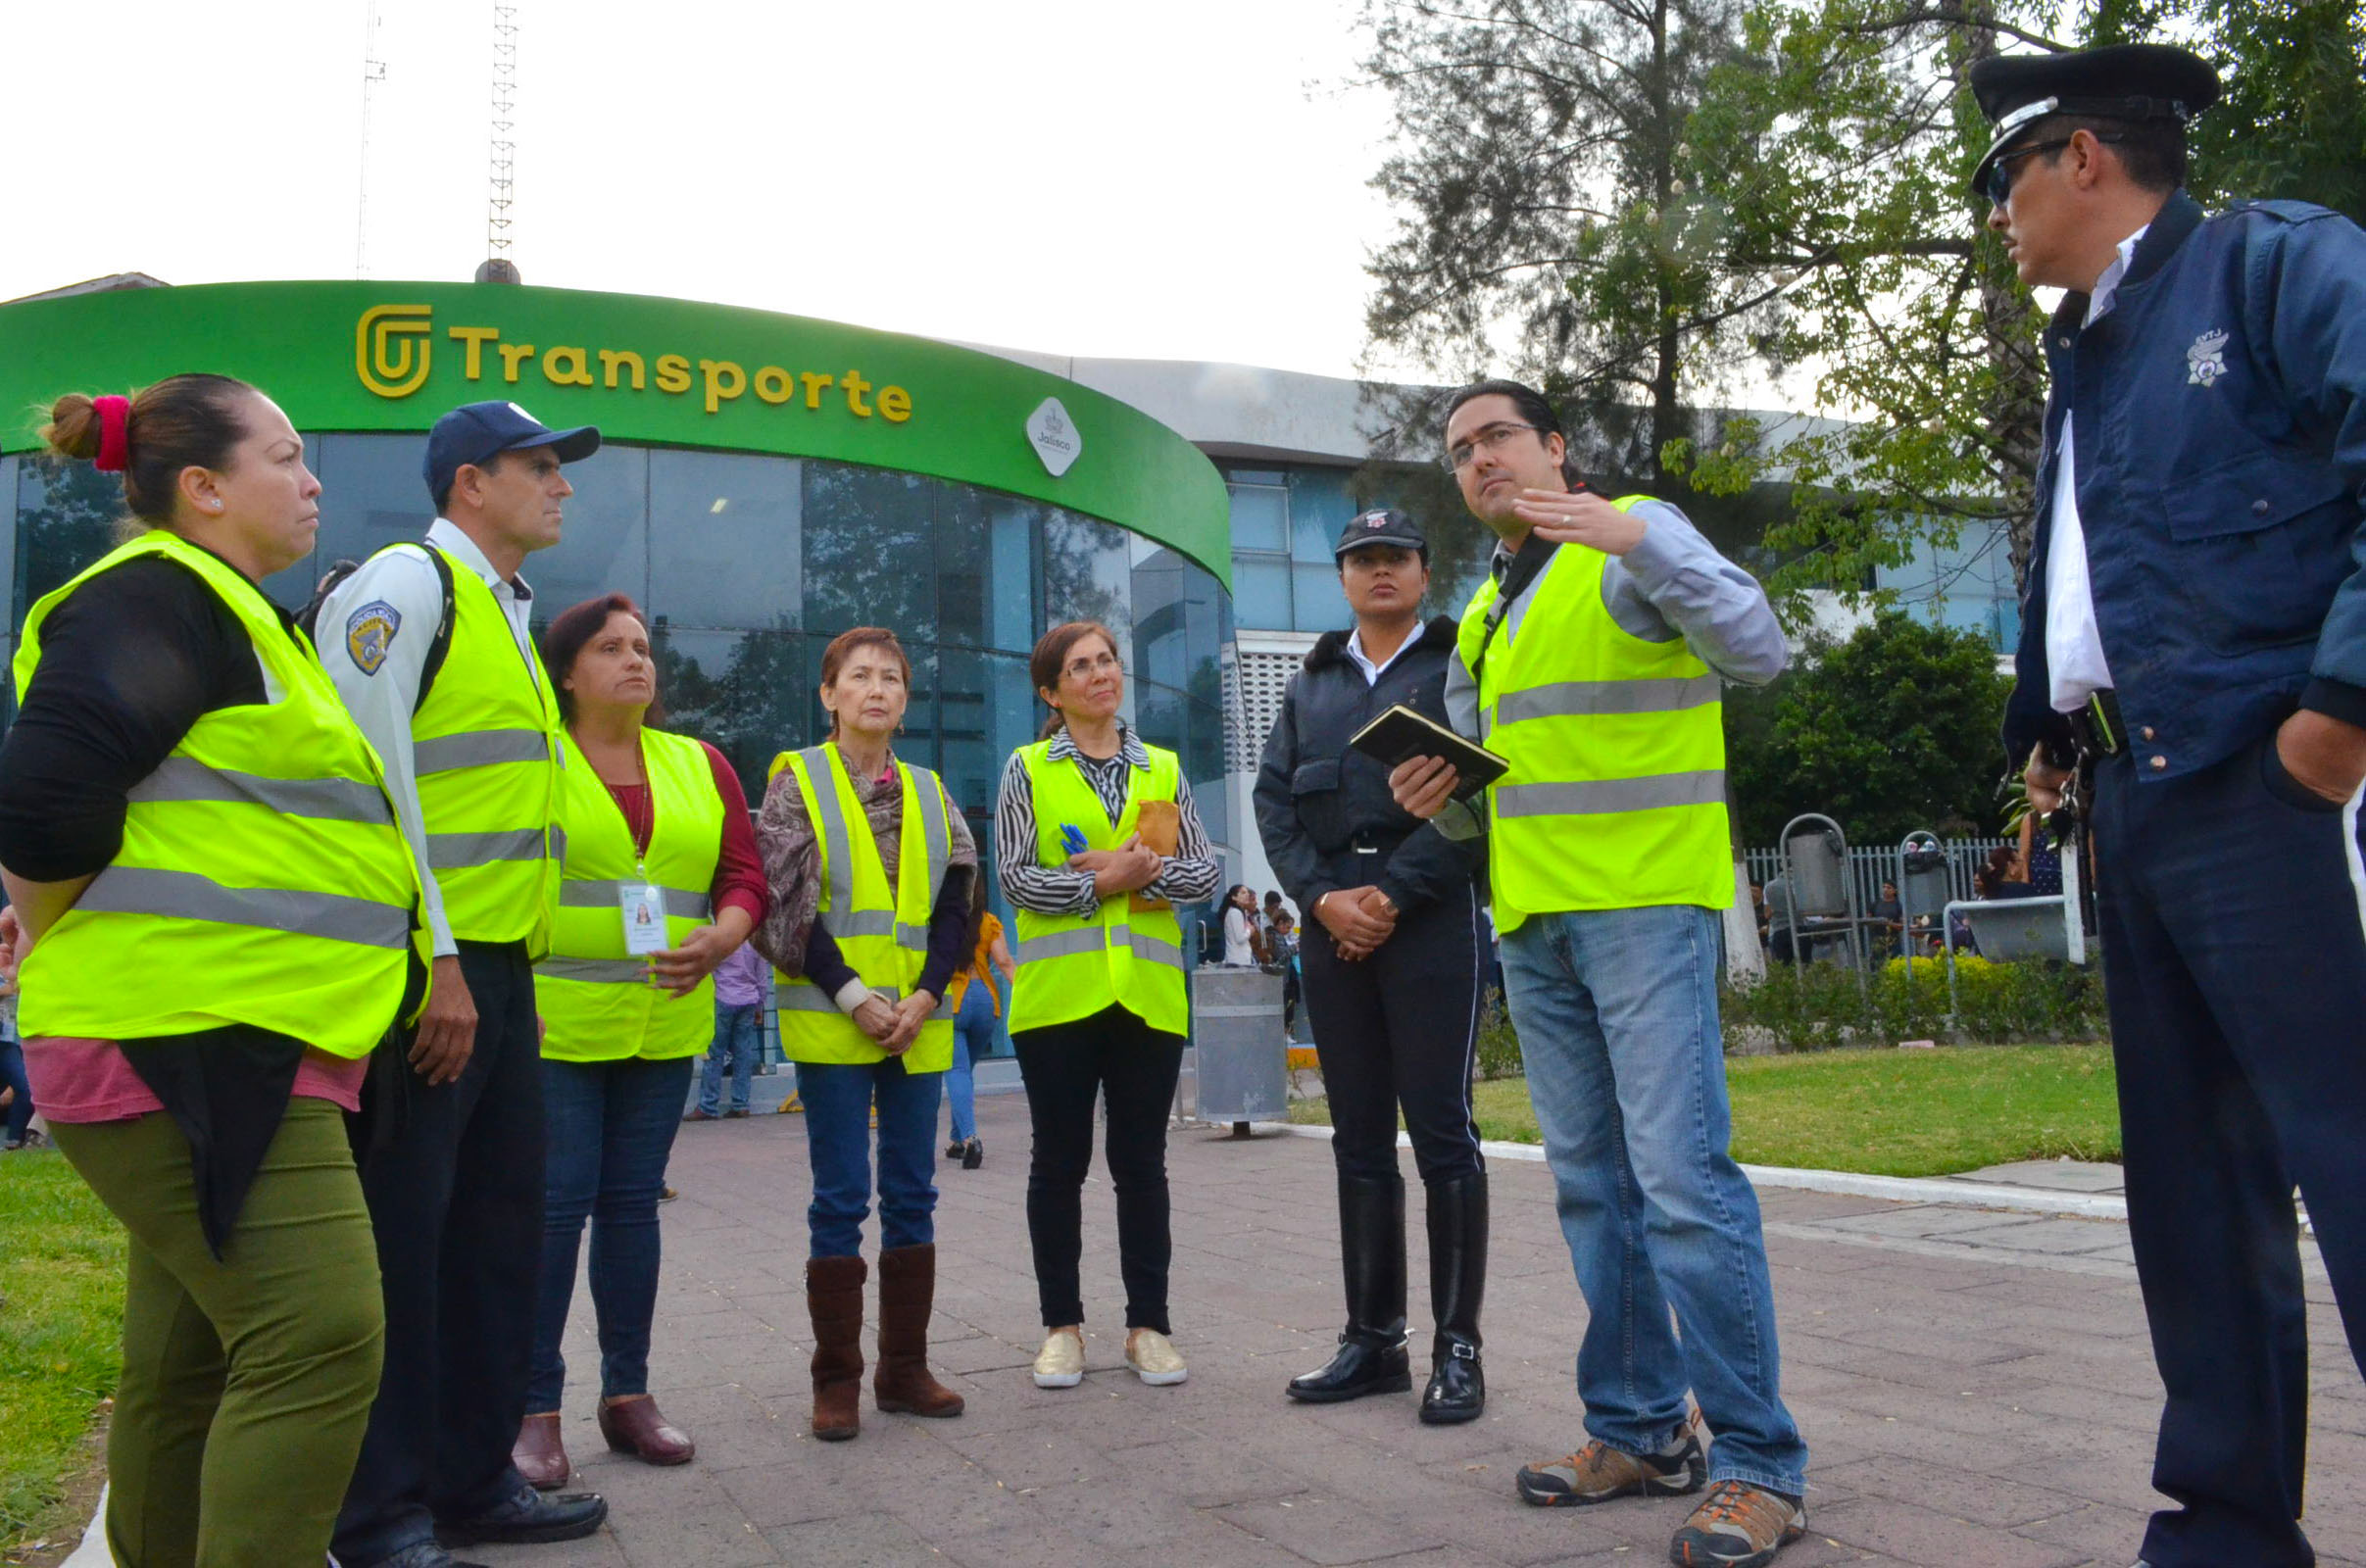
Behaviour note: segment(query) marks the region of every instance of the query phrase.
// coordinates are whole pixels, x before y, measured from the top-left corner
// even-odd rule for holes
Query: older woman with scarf
[[[827,1442],[858,1436],[865,1269],[861,1231],[873,1194],[871,1117],[875,1106],[880,1298],[875,1402],[882,1412],[958,1417],[965,1401],[931,1376],[925,1358],[934,1289],[935,1129],[945,1075],[953,1056],[953,1010],[945,1002],[952,975],[968,960],[977,854],[970,831],[934,772],[897,760],[892,749],[909,701],[911,665],[892,630],[861,626],[837,636],[823,652],[820,696],[833,723],[822,744],[778,758],[757,830],[775,907],[754,942],[776,968],[782,1052],[797,1064],[813,1175],[807,1289],[814,1339],[813,1434]]]

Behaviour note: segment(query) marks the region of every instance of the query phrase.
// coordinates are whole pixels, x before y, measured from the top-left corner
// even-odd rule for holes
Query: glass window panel
[[[1283,564],[1236,560],[1233,575],[1233,614],[1237,625],[1258,630],[1289,630],[1294,626],[1288,566]]]
[[[984,491],[991,532],[990,566],[994,588],[990,614],[993,646],[1026,654],[1045,627],[1037,612],[1033,549],[1036,530],[1047,509],[1039,504]]]
[[[643,448],[608,444],[586,459],[566,466],[565,473],[575,493],[565,501],[561,543],[528,558],[520,572],[535,591],[532,620],[539,626],[583,600],[618,591],[648,604],[648,539],[649,451]]]
[[[655,449],[648,454],[650,512],[661,546],[651,554],[649,610],[678,624],[703,627],[794,628],[802,622],[801,466],[795,459]]]
[[[981,852],[991,858],[991,818],[999,794],[1000,778],[1012,751],[1034,739],[1040,724],[1027,683],[1024,662],[1016,657],[942,648],[938,656],[942,686],[938,699],[942,726],[942,776],[948,790],[980,835]]]
[[[1187,586],[1184,559],[1172,550],[1160,548],[1134,566],[1132,580],[1135,616],[1133,665],[1137,678],[1158,681],[1178,688],[1188,685],[1188,662],[1186,645]]]
[[[1286,472],[1281,469],[1262,469],[1243,467],[1230,467],[1224,470],[1228,481],[1233,483],[1280,486],[1286,482]]]
[[[1121,657],[1127,657],[1132,617],[1130,562],[1127,530],[1065,511],[1054,510],[1045,520],[1043,553],[1046,625],[1076,619],[1098,620],[1117,637]]]
[[[1287,530],[1289,512],[1289,493],[1276,486],[1256,486],[1236,484],[1228,486],[1233,547],[1235,551],[1281,551],[1288,548]]]
[[[1288,487],[1293,558],[1300,563],[1329,564],[1334,561],[1333,549],[1341,533],[1358,510],[1349,486],[1351,469],[1304,468],[1291,470]]]
[[[117,521],[125,513],[121,483],[115,474],[101,473],[89,465],[42,456],[20,461],[17,494],[17,553],[15,624],[20,626],[31,604],[60,587],[114,547]]]
[[[938,510],[936,563],[941,642],[949,645],[997,647],[1023,652],[1031,648],[1037,632],[1034,615],[1032,527],[1051,509],[975,487],[950,483],[942,485]]]
[[[1213,574],[1189,561],[1184,562],[1185,688],[1195,700],[1221,708],[1220,646],[1226,639],[1225,613],[1227,599]]]
[[[421,540],[435,514],[420,473],[424,450],[423,436],[334,433],[320,437],[321,524],[316,543],[316,558],[324,568],[340,559],[361,562],[390,544]]]
[[[752,805],[762,801],[769,762],[777,753],[811,744],[817,706],[809,678],[804,637],[778,628],[741,632],[675,629],[661,619],[653,637],[660,669],[660,691],[668,710],[664,727],[694,736],[715,746],[736,768]]]
[[[1295,628],[1301,631],[1321,631],[1347,627],[1353,620],[1336,567],[1327,563],[1321,565],[1296,564],[1291,569],[1295,590],[1296,612]]]
[[[805,623],[810,630],[832,635],[858,625],[883,625],[909,644],[937,640],[936,579],[930,564],[935,545],[935,495],[939,483],[918,475],[838,463],[809,462],[804,465],[804,547]]]

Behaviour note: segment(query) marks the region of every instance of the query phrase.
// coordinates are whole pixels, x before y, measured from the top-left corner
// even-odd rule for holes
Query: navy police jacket
[[[2040,510],[2023,598],[2022,631],[2003,737],[2015,771],[2042,739],[2066,749],[2067,723],[2051,710],[2045,642],[2051,494],[2064,412],[2073,409],[2076,487],[2099,631],[2141,779],[2167,779],[2210,765],[2259,740],[2300,705],[2366,727],[2366,580],[2358,551],[2366,505],[2366,233],[2338,214],[2297,202],[2245,203],[2210,219],[2182,190],[2168,200],[2137,247],[2109,313],[2082,331],[2087,295],[2067,296],[2045,334],[2051,380],[2037,488]]]

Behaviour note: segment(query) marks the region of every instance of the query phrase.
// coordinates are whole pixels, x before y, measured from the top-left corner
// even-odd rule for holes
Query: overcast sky
[[[920,0],[901,5],[732,0],[524,0],[518,7],[514,256],[528,283],[715,300],[937,336],[1068,354],[1233,361],[1345,376],[1363,351],[1364,257],[1388,230],[1387,209],[1367,187],[1390,121],[1385,94],[1348,88],[1358,50],[1354,0],[1204,0],[1164,7],[1107,0]],[[123,0],[101,7],[10,5],[0,75],[0,134],[20,172],[0,226],[0,300],[104,273],[141,270],[172,282],[355,276],[363,148],[365,0]],[[367,276],[465,280],[485,254],[492,6],[482,0],[381,0],[367,168]]]

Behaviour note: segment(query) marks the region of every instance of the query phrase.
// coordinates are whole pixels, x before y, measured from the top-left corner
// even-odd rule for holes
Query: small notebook
[[[1460,774],[1453,795],[1455,800],[1469,801],[1510,769],[1508,760],[1457,734],[1404,704],[1390,707],[1351,738],[1349,745],[1391,769],[1409,759],[1420,757],[1444,757]]]
[[[1178,804],[1165,801],[1144,801],[1137,808],[1136,833],[1144,847],[1166,858],[1178,854],[1180,816]],[[1131,895],[1129,907],[1134,910],[1163,909],[1171,906],[1167,900],[1137,891]]]

